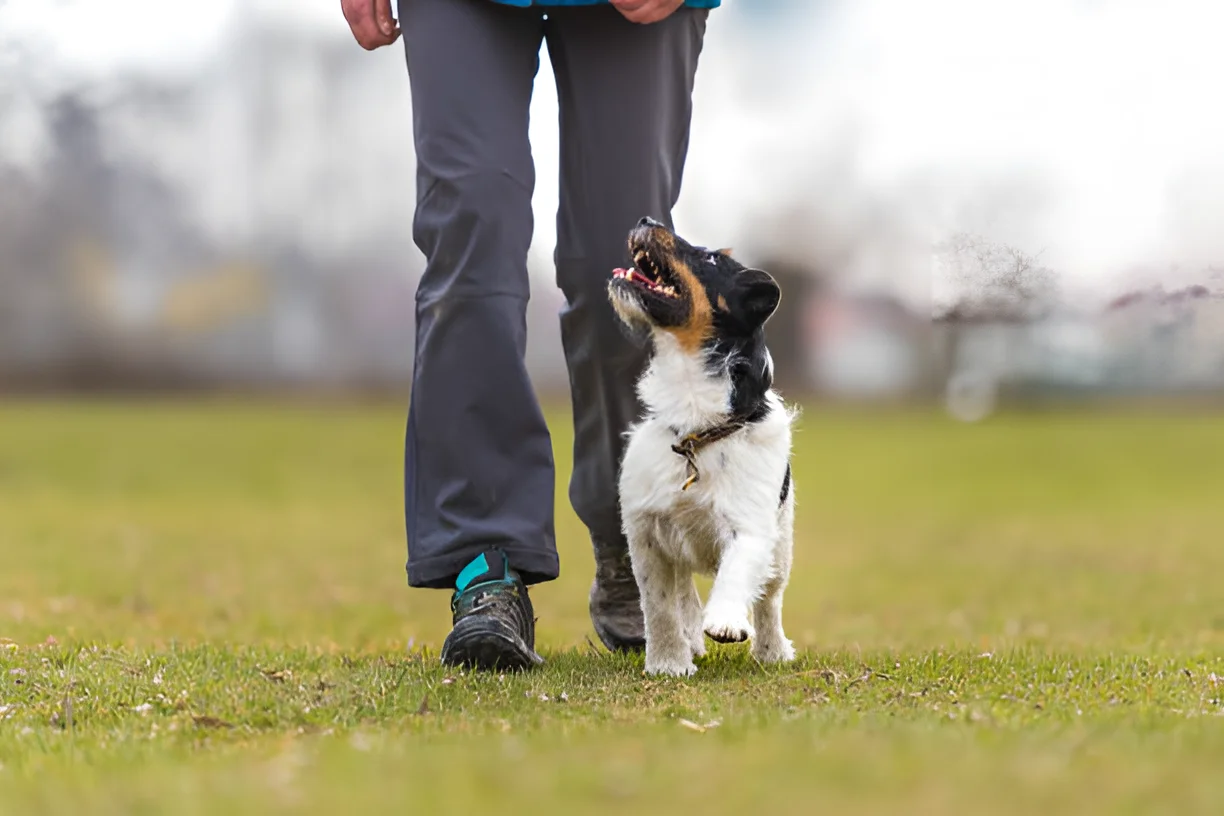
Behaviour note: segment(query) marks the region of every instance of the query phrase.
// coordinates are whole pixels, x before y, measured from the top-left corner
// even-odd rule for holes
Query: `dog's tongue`
[[[637,280],[648,285],[653,285],[653,281],[641,273],[636,268],[632,268],[627,272],[631,280]]]
[[[654,282],[634,268],[626,269],[619,267],[613,270],[613,277],[627,279],[632,281],[636,280],[648,285],[654,285]]]

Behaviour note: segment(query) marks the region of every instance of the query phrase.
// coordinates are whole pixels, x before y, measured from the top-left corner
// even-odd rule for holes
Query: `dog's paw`
[[[715,641],[721,643],[739,643],[749,640],[753,635],[753,628],[745,612],[727,613],[717,609],[712,610],[707,609],[704,619],[703,627],[705,634]]]
[[[697,668],[691,658],[681,659],[671,659],[647,658],[645,670],[648,675],[659,675],[677,677],[685,677],[695,675]]]
[[[796,653],[791,641],[783,637],[769,642],[753,642],[752,654],[755,659],[764,664],[771,663],[789,663],[795,659]]]

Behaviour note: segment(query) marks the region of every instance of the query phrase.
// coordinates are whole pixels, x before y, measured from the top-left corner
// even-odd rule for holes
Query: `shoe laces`
[[[518,581],[508,578],[485,582],[468,587],[461,593],[456,592],[452,597],[451,605],[454,620],[473,614],[491,614],[508,621],[520,635],[529,640],[534,627],[534,612],[525,587]]]

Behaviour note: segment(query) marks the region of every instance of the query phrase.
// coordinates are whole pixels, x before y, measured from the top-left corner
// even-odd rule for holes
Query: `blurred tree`
[[[979,327],[1015,326],[1048,316],[1056,306],[1057,282],[1054,271],[1038,263],[1037,257],[1009,244],[991,241],[975,233],[959,232],[936,248],[936,290],[942,293],[935,299],[933,317],[938,326],[935,336],[937,357],[941,358],[950,398],[958,382],[966,377],[974,377],[974,390],[991,392],[988,402],[994,402],[994,373],[966,370],[966,353],[973,348],[967,345],[967,334]]]
[[[962,320],[1000,320],[1009,321],[1035,319],[1046,315],[1054,307],[1057,294],[1057,279],[1052,270],[1038,263],[1038,258],[1006,243],[992,242],[979,235],[961,232],[953,235],[937,249],[939,275],[945,279],[936,281],[946,293],[935,305],[935,318],[947,322]]]
[[[766,334],[771,356],[774,362],[776,387],[786,392],[801,393],[809,388],[807,362],[810,352],[806,345],[804,327],[805,315],[813,297],[818,296],[824,287],[824,278],[811,269],[787,261],[766,259],[761,267],[769,272],[778,283],[783,294],[777,310],[766,326]]]

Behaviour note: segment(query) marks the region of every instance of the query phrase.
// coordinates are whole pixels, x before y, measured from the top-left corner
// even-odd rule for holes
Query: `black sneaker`
[[[639,589],[634,576],[627,546],[623,540],[612,542],[593,540],[596,571],[589,598],[589,611],[595,631],[605,646],[612,651],[634,652],[645,650],[644,620],[641,605]]]
[[[508,558],[499,550],[491,550],[475,558],[459,575],[451,602],[454,625],[442,647],[441,658],[444,664],[488,670],[529,668],[543,663],[543,659],[534,651],[534,613],[526,587],[516,573],[508,567]]]

